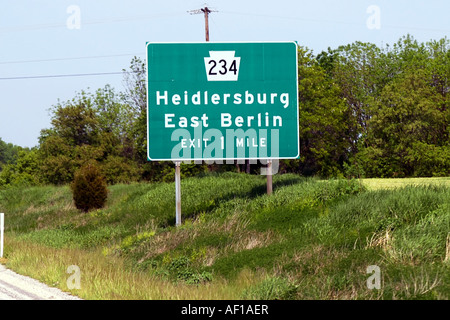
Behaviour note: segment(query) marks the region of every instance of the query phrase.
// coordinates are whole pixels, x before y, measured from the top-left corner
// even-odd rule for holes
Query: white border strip
[[[4,239],[4,213],[0,213],[0,258],[3,258]]]

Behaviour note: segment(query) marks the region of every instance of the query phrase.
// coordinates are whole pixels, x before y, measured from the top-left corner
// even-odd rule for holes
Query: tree
[[[368,121],[371,117],[371,104],[373,97],[377,97],[384,85],[386,80],[383,64],[381,62],[382,53],[380,49],[374,45],[369,43],[356,42],[349,45],[341,46],[337,49],[333,51],[329,50],[328,59],[324,59],[327,55],[322,54],[321,60],[325,65],[334,83],[338,86],[340,91],[339,95],[346,105],[346,115],[348,126],[348,130],[346,136],[351,148],[351,155],[355,155],[367,134],[368,128]]]
[[[445,103],[441,95],[430,84],[430,75],[426,70],[416,69],[412,72],[407,72],[385,87],[380,98],[375,104],[377,110],[370,122],[371,132],[368,141],[369,146],[366,151],[361,154],[365,160],[366,171],[372,176],[394,177],[446,175],[450,174],[449,111],[443,107]]]
[[[339,87],[334,82],[308,49],[299,48],[299,74],[300,142],[301,154],[299,170],[304,175],[336,176],[341,174],[342,166],[348,155],[349,142],[346,138],[348,130],[348,121],[345,102],[341,99]]]
[[[65,140],[69,146],[80,146],[84,144],[92,144],[96,142],[98,133],[98,120],[96,117],[95,112],[92,106],[92,101],[86,95],[82,94],[79,100],[74,99],[70,102],[64,104],[58,103],[53,109],[53,116],[51,122],[55,134]]]
[[[0,173],[0,186],[5,186],[18,185],[23,186],[36,185],[40,183],[39,165],[39,159],[37,153],[37,149],[34,148],[30,150],[26,148],[21,148],[18,152],[17,156],[14,163],[10,163],[4,166],[2,171]]]
[[[372,116],[369,122],[369,128],[364,146],[357,156],[369,177],[394,177],[446,175],[450,174],[450,114],[448,93],[449,89],[450,65],[449,41],[445,39],[438,42],[430,42],[426,44],[420,44],[411,37],[407,36],[401,39],[391,50],[386,53],[385,60],[390,67],[390,82],[383,87],[378,96],[372,99]]]
[[[129,176],[130,181],[139,179],[140,172],[138,163],[134,162],[136,153],[132,142],[131,129],[134,120],[130,105],[124,102],[124,98],[121,94],[117,94],[109,85],[97,90],[94,94],[83,91],[71,100],[64,103],[59,102],[52,110],[52,128],[41,131],[39,152],[42,162],[42,174],[45,181],[55,184],[61,184],[68,183],[73,180],[75,171],[84,163],[89,160],[96,160],[100,166],[107,165],[106,175],[109,182],[114,183],[124,180],[119,177]],[[111,170],[111,159],[115,159],[114,163],[127,163]]]
[[[146,75],[146,65],[139,58],[134,57],[131,62],[129,71],[123,69],[124,75],[124,81],[126,90],[125,93],[125,98],[128,104],[131,106],[133,122],[130,128],[130,137],[133,142],[134,140],[134,148],[136,151],[136,160],[142,164],[146,164],[147,154],[147,98]]]
[[[16,159],[18,155],[19,151],[23,149],[22,147],[11,144],[13,143],[8,143],[4,142],[0,137],[0,170],[1,172],[3,166],[7,164],[15,163]]]

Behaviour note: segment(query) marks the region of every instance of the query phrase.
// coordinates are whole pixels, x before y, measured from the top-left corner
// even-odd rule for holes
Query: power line
[[[54,78],[73,77],[94,76],[116,75],[122,75],[125,73],[134,73],[136,72],[128,71],[125,71],[121,72],[114,72],[94,73],[74,74],[69,74],[49,75],[28,76],[10,77],[6,77],[0,78],[0,80],[14,80],[35,79]]]
[[[85,21],[83,19],[82,25],[91,25],[108,23],[123,22],[132,21],[145,20],[159,18],[164,18],[178,16],[182,13],[174,13],[170,14],[166,13],[167,14],[149,15],[134,16],[124,17],[120,17],[100,19],[89,20]],[[13,26],[0,28],[0,33],[13,32],[30,31],[42,29],[64,28],[68,26],[64,23],[49,23],[45,24],[18,26]]]
[[[334,20],[320,19],[307,18],[291,16],[272,15],[266,14],[251,13],[228,11],[220,11],[223,13],[233,15],[238,15],[251,16],[265,18],[283,19],[292,20],[296,20],[317,23],[326,23],[339,24],[350,25],[361,26],[362,24],[358,22]],[[450,32],[450,29],[432,28],[420,27],[406,26],[383,24],[383,28],[400,29],[417,30],[421,31],[438,32]]]
[[[62,58],[40,59],[30,60],[26,60],[6,61],[0,62],[0,65],[9,64],[31,63],[42,62],[64,61],[74,60],[91,59],[107,58],[114,57],[131,56],[142,55],[146,53],[127,53],[125,54],[106,55],[92,56],[70,57]]]

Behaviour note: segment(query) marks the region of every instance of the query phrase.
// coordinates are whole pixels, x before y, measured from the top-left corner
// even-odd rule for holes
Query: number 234
[[[226,60],[222,59],[218,61],[218,63],[214,60],[210,60],[208,64],[213,66],[209,69],[209,75],[217,75],[217,73],[214,68],[218,67],[219,69],[219,74],[223,75],[227,74],[228,71],[233,72],[235,76],[237,72],[236,64],[236,60],[233,60],[233,61],[228,69]]]

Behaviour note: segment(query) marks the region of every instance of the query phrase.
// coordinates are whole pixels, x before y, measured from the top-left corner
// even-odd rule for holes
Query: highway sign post
[[[147,43],[147,117],[148,122],[147,155],[149,161],[206,161],[220,163],[245,159],[267,161],[268,171],[272,171],[272,160],[285,159],[294,159],[299,157],[298,80],[297,43],[293,42],[241,42],[229,43],[204,42],[200,43]]]

